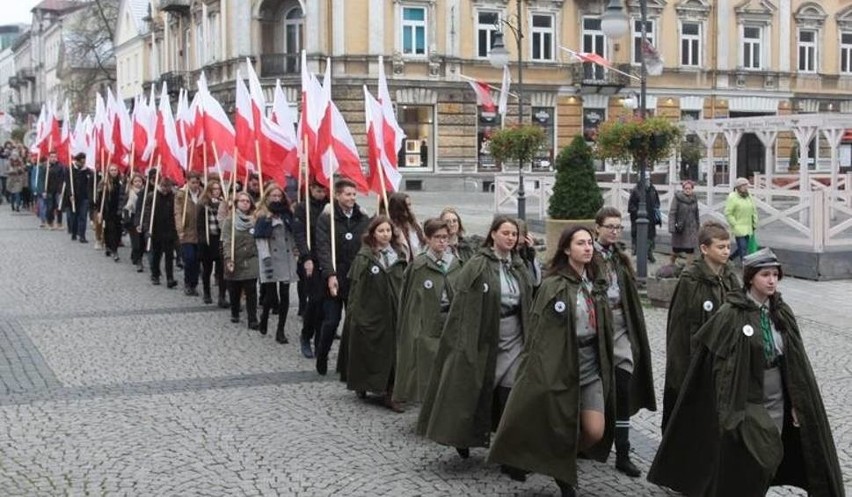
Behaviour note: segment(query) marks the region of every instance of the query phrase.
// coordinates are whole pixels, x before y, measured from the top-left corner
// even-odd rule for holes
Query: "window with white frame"
[[[810,29],[799,29],[798,36],[798,71],[805,73],[815,73],[817,66],[816,62],[817,54],[817,31]]]
[[[741,55],[742,67],[745,69],[752,69],[757,70],[762,69],[763,57],[762,49],[763,33],[764,28],[760,26],[744,25],[742,29],[742,38]]]
[[[500,14],[495,11],[479,11],[477,14],[477,57],[486,59],[489,55],[493,41],[494,34],[499,31],[500,23]]]
[[[402,9],[401,31],[402,41],[402,51],[403,55],[424,56],[427,54],[427,16],[425,7],[405,6]]]
[[[641,20],[634,20],[633,31],[633,48],[632,55],[634,64],[640,64],[642,59],[642,24]],[[647,39],[650,44],[656,46],[655,27],[655,20],[647,20],[645,26]]]
[[[606,58],[606,40],[601,27],[601,18],[585,17],[583,21],[582,45],[584,53],[595,53]],[[605,77],[605,70],[602,66],[588,62],[583,62],[584,80],[603,80]]]
[[[554,49],[554,16],[547,14],[532,14],[532,53],[531,58],[535,61],[552,61]]]
[[[841,32],[840,57],[840,72],[847,75],[852,74],[852,32]]]
[[[219,12],[209,13],[208,22],[209,27],[208,31],[207,50],[207,56],[208,62],[213,62],[219,59],[220,32],[219,28],[220,20]]]
[[[701,22],[691,22],[684,21],[681,25],[681,42],[680,65],[686,67],[700,67],[702,58],[702,37],[703,31]]]

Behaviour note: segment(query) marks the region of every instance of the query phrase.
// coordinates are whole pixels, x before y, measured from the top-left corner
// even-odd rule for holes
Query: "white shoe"
[[[96,250],[102,250],[103,248],[103,246],[101,242],[97,242],[97,240],[93,248]]]

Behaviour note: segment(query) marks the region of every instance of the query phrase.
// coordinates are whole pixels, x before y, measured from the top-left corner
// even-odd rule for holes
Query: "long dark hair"
[[[768,301],[769,315],[771,320],[777,329],[780,330],[785,329],[780,320],[780,310],[779,312],[780,298],[777,292],[774,294],[769,296]],[[743,287],[747,292],[751,289],[753,278],[762,270],[768,268],[762,267],[743,267]],[[781,267],[777,266],[779,281],[783,279],[783,271]]]
[[[420,243],[423,244],[425,240],[423,232],[417,221],[416,217],[408,205],[407,202],[409,195],[402,192],[395,192],[389,196],[387,214],[392,222],[401,230],[405,231],[404,236],[408,236],[408,231],[413,229],[415,231]]]
[[[401,248],[397,239],[397,229],[391,221],[389,217],[385,215],[377,215],[372,218],[362,237],[362,243],[367,246],[375,253],[377,248],[377,244],[375,236],[375,232],[380,225],[386,223],[391,227],[391,237],[390,244],[392,248],[398,252],[400,252]]]
[[[487,248],[491,248],[494,242],[492,234],[493,232],[498,230],[502,224],[507,223],[514,225],[520,236],[520,231],[517,220],[512,216],[501,214],[497,214],[494,218],[492,222],[482,246]]]
[[[569,248],[574,236],[581,231],[587,232],[594,241],[594,233],[588,227],[581,225],[571,225],[563,230],[558,242],[557,247],[546,276],[550,276],[566,270],[580,279],[581,275],[576,272],[570,264],[569,255],[565,252]],[[590,261],[586,266],[588,278],[593,281],[597,278],[598,270],[597,265]]]

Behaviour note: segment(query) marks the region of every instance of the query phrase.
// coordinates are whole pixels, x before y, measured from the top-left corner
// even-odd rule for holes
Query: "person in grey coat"
[[[691,180],[682,181],[682,190],[675,193],[670,209],[668,220],[668,229],[671,234],[671,244],[672,248],[671,263],[674,264],[680,254],[685,254],[687,265],[691,264],[698,244],[697,234],[700,227],[698,200],[694,193],[694,184]]]
[[[261,285],[262,307],[259,329],[261,334],[266,334],[269,316],[273,307],[277,305],[278,315],[276,342],[284,344],[289,343],[284,330],[289,307],[289,284],[297,279],[297,265],[294,233],[293,228],[294,218],[290,203],[283,189],[275,184],[271,184],[265,191],[256,218],[254,236],[256,240],[259,264],[259,277]]]
[[[244,191],[236,194],[234,201],[236,212],[224,211],[222,226],[222,248],[225,270],[223,275],[228,287],[231,310],[231,323],[240,323],[240,309],[242,294],[246,295],[246,311],[248,318],[248,328],[254,330],[258,329],[257,312],[257,285],[258,271],[257,246],[252,233],[254,226],[254,219],[253,215],[255,208],[250,195]]]

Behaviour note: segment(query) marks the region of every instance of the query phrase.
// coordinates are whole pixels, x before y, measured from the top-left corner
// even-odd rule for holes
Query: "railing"
[[[188,11],[190,7],[190,0],[160,0],[159,4],[160,10],[168,12],[168,11],[183,12]]]
[[[758,209],[759,222],[757,235],[761,245],[772,246],[797,247],[821,252],[828,248],[852,249],[852,190],[838,190],[834,193],[820,188],[806,191],[774,188],[752,188],[750,192]],[[701,220],[714,219],[726,223],[724,212],[726,199],[731,190],[726,186],[695,186]],[[546,208],[553,190],[554,177],[548,176],[525,176],[525,194],[530,201],[528,211],[531,215],[536,202],[539,219],[546,219]],[[517,204],[518,180],[516,176],[496,175],[495,180],[495,211],[512,212]],[[605,204],[618,208],[624,215],[625,223],[630,223],[627,208],[629,197],[634,184],[621,182],[617,177],[615,182],[599,182]],[[675,185],[655,185],[660,198],[663,229],[667,229],[668,213],[674,194],[679,188]]]
[[[299,53],[294,54],[276,53],[274,54],[261,54],[260,59],[261,63],[260,68],[260,73],[261,77],[271,77],[289,75],[295,75],[300,74],[300,64],[301,62]]]
[[[185,87],[186,78],[184,72],[180,71],[171,71],[162,74],[160,77],[160,82],[166,84],[169,93],[177,93],[181,89]]]

